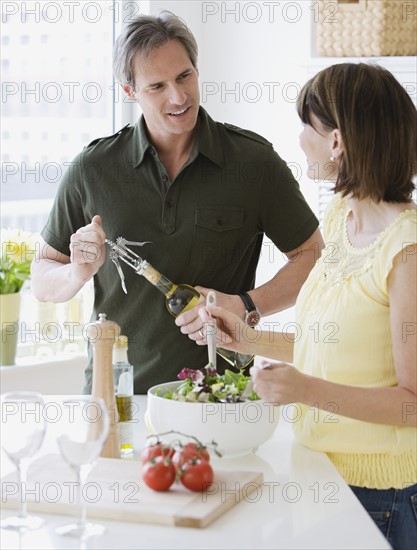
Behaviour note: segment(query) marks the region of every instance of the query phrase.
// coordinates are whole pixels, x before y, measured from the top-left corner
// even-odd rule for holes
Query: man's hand
[[[211,289],[199,286],[195,286],[196,290],[201,294],[198,305],[193,308],[183,313],[176,318],[175,322],[180,328],[182,333],[188,335],[190,339],[206,344],[207,343],[203,336],[203,321],[199,314],[200,310],[206,306],[206,296]],[[217,305],[222,307],[238,315],[242,320],[244,315],[244,306],[241,298],[237,295],[229,295],[215,290]]]
[[[91,223],[79,229],[70,238],[70,256],[64,254],[53,248],[41,239],[39,253],[31,267],[32,292],[38,300],[57,303],[70,300],[83,286],[89,280],[94,276],[103,264],[106,256],[105,247],[105,236],[102,226],[101,216],[95,215]]]
[[[103,264],[106,258],[105,241],[105,234],[102,227],[102,221],[100,215],[95,215],[91,223],[79,229],[71,236],[70,247],[70,260],[74,267],[76,277],[85,282],[95,275]]]

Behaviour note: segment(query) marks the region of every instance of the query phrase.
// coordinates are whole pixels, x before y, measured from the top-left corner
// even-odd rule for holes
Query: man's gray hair
[[[122,84],[134,84],[133,63],[133,59],[136,53],[140,52],[148,58],[154,49],[162,46],[171,40],[178,40],[184,47],[190,60],[195,68],[197,67],[198,48],[197,43],[193,35],[183,20],[168,11],[163,11],[157,16],[139,15],[124,28],[114,44],[113,55],[113,70],[116,81]]]

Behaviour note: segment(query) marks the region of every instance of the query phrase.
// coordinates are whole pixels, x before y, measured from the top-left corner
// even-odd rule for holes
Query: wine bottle
[[[123,289],[127,293],[126,287],[124,281],[124,276],[118,261],[120,259],[125,263],[134,269],[136,273],[143,276],[163,294],[165,295],[165,301],[168,312],[175,317],[197,305],[201,294],[192,286],[185,284],[175,284],[157,270],[148,262],[126,247],[126,244],[140,245],[144,243],[134,243],[118,237],[116,244],[106,238],[106,242],[109,246],[111,250],[110,258],[115,264],[121,279]],[[249,365],[253,359],[253,355],[247,355],[217,347],[217,354],[223,358],[231,365],[238,370],[242,369]]]
[[[160,273],[150,264],[146,261],[146,265],[140,274],[144,277],[160,291],[165,295],[165,303],[169,313],[175,317],[197,305],[200,295],[198,291],[191,286],[184,284],[175,284],[166,277]]]

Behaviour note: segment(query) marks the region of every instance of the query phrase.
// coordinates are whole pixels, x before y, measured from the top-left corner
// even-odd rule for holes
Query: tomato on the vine
[[[212,467],[207,461],[196,458],[194,458],[182,465],[180,472],[181,477],[180,478],[182,484],[190,490],[198,492],[205,491],[214,480],[214,473]]]
[[[179,468],[184,464],[194,459],[199,459],[208,462],[210,461],[210,454],[205,446],[190,442],[185,445],[181,450],[177,450],[173,456],[172,459],[176,467]]]
[[[147,486],[156,491],[167,491],[175,481],[176,474],[176,470],[170,458],[165,458],[162,456],[158,456],[150,460],[144,465],[143,472],[143,479]]]
[[[172,459],[175,453],[175,449],[166,444],[162,444],[160,441],[156,443],[148,446],[142,451],[141,456],[141,460],[142,464],[146,464],[150,460],[159,456]]]

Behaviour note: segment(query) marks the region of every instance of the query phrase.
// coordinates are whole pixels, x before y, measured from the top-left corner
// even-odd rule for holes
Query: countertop
[[[204,529],[165,526],[148,524],[110,521],[99,521],[107,526],[107,534],[84,541],[56,535],[53,529],[69,520],[61,515],[42,514],[47,521],[46,526],[39,530],[20,534],[11,531],[1,530],[0,546],[3,550],[10,549],[182,549],[327,549],[371,549],[378,550],[391,549],[389,545],[325,454],[307,449],[294,440],[291,427],[289,406],[282,408],[280,421],[273,437],[259,448],[255,454],[233,459],[213,459],[213,468],[239,470],[262,471],[265,483]],[[135,417],[135,451],[133,459],[137,459],[148,434],[143,419],[146,408],[146,396],[134,396],[139,410]],[[47,433],[45,441],[37,456],[56,451],[56,443],[52,433]],[[13,469],[9,461],[2,455],[2,477]],[[47,396],[48,401],[63,400],[62,396]],[[11,511],[2,505],[2,517],[9,515]]]

